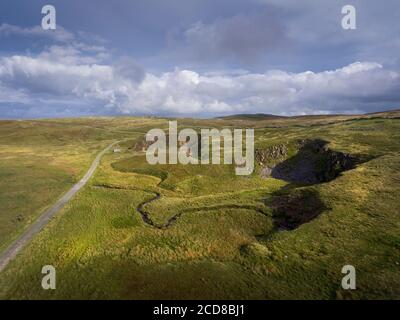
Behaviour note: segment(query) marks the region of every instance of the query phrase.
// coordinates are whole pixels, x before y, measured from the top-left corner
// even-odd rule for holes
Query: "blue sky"
[[[118,0],[112,1],[100,0],[70,1],[1,0],[0,8],[0,118],[58,117],[87,115],[142,114],[177,116],[213,116],[237,113],[269,113],[285,115],[369,112],[400,107],[400,1],[388,0],[383,3],[373,0],[302,0],[156,0],[138,1]],[[41,30],[41,7],[47,4],[54,5],[57,11],[57,31]],[[341,8],[347,4],[354,5],[357,13],[357,30],[344,30],[341,26]]]

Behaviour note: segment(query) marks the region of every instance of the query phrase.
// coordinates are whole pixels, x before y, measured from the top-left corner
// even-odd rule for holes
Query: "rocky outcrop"
[[[271,176],[275,178],[291,182],[312,184],[326,182],[330,181],[339,176],[341,172],[355,168],[356,164],[360,163],[358,158],[349,154],[330,150],[327,146],[327,142],[322,140],[304,140],[299,142],[300,147],[298,152],[295,156],[280,163],[272,169]]]
[[[255,152],[255,159],[259,165],[264,165],[272,161],[281,160],[287,157],[288,153],[288,149],[286,145],[282,144],[277,144],[279,145],[270,146],[265,149],[256,149]]]
[[[268,167],[270,166],[266,166],[262,168],[260,172],[260,176],[263,178],[267,178],[271,176],[272,172],[272,168]]]
[[[271,177],[291,182],[306,184],[313,184],[331,181],[340,175],[341,172],[352,169],[358,164],[364,162],[362,159],[356,156],[332,150],[328,148],[328,142],[320,139],[314,140],[298,140],[298,151],[296,155],[290,158],[283,160],[273,167],[264,165],[260,172],[261,177]],[[269,155],[269,158],[259,158],[262,159],[272,159],[272,156],[278,157],[285,154],[285,149],[276,145],[273,152],[267,150],[262,154]]]

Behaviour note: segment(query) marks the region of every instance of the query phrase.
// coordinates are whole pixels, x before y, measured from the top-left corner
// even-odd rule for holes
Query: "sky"
[[[264,113],[280,115],[363,113],[400,108],[400,2],[396,0],[185,0],[78,0],[0,0],[0,118],[71,117],[89,115],[144,115],[206,117],[243,113]],[[56,8],[56,30],[42,30],[42,7],[49,4]],[[356,30],[342,29],[342,8],[347,4],[356,8]]]

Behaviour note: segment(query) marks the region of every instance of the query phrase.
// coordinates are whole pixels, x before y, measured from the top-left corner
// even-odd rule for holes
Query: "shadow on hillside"
[[[316,189],[311,186],[331,181],[339,177],[341,173],[355,168],[360,164],[370,161],[375,157],[364,155],[352,155],[345,153],[330,150],[327,146],[327,141],[316,139],[318,140],[305,140],[300,142],[300,147],[298,153],[294,156],[280,163],[272,169],[271,174],[273,178],[284,180],[291,183],[274,194],[272,200],[268,205],[272,208],[274,223],[278,230],[292,230],[314,219],[323,212],[329,209],[321,199]],[[301,185],[306,188],[299,188]]]
[[[271,202],[269,205],[273,211],[273,218],[274,224],[277,230],[293,230],[305,223],[309,222],[318,216],[323,212],[329,209],[320,198],[318,192],[313,189],[295,189],[289,188],[286,190],[277,192],[273,197]]]
[[[318,140],[305,140],[300,142],[300,148],[296,155],[280,163],[273,168],[271,174],[273,178],[279,179],[294,183],[305,184],[315,184],[332,181],[339,176],[342,172],[353,169],[358,165],[366,162],[372,160],[372,156],[360,155],[352,155],[345,153],[330,150],[327,146],[327,141],[316,139]]]

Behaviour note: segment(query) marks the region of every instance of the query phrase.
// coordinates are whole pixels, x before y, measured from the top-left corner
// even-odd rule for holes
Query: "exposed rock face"
[[[299,142],[300,148],[298,152],[295,156],[280,163],[272,170],[271,176],[275,178],[287,181],[301,183],[307,183],[312,184],[326,182],[330,181],[336,178],[341,172],[352,169],[360,162],[357,158],[349,154],[333,151],[326,146],[328,142],[321,140],[304,140]]]
[[[288,148],[283,144],[278,144],[280,145],[271,146],[265,149],[259,149],[255,150],[255,158],[258,163],[262,165],[272,160],[278,160],[287,157],[288,153]]]
[[[266,166],[261,170],[260,175],[263,178],[267,178],[271,176],[272,172],[272,168],[271,168],[267,166]]]

